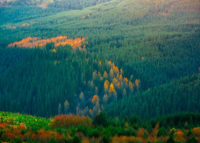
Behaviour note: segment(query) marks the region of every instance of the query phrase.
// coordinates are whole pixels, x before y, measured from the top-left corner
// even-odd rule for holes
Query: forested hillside
[[[98,4],[103,3],[110,1],[111,0],[0,0],[0,6],[6,7],[9,6],[31,6],[44,8],[48,8],[50,7],[62,10],[79,10],[83,9],[87,7],[94,6]]]
[[[59,1],[61,0],[55,0],[54,2],[49,4],[48,7],[57,8],[57,9],[66,10],[80,10],[85,8],[88,7],[94,6],[98,4],[103,3],[110,1],[111,0],[66,0],[68,1],[63,0]]]
[[[18,143],[27,142],[42,143],[40,142],[55,143],[63,143],[68,142],[77,143],[100,142],[111,143],[134,142],[138,143],[161,142],[173,143],[177,142],[198,143],[200,140],[200,127],[199,129],[200,121],[199,123],[200,116],[199,114],[191,113],[178,114],[160,118],[149,120],[142,122],[135,116],[131,116],[122,120],[108,119],[105,113],[101,113],[92,120],[88,117],[75,115],[65,115],[57,116],[52,119],[47,119],[38,117],[28,116],[23,115],[4,112],[0,112],[0,141],[5,142],[13,142]]]
[[[139,117],[143,119],[147,119],[153,117],[157,117],[169,114],[173,114],[182,112],[186,111],[191,112],[198,112],[200,111],[200,107],[199,102],[200,98],[199,94],[200,90],[200,74],[199,74],[189,77],[185,77],[173,82],[169,84],[165,84],[143,92],[139,92],[137,93],[133,96],[129,96],[125,98],[120,101],[114,102],[109,106],[106,109],[108,115],[117,116],[126,116],[130,114],[138,115]],[[121,111],[120,113],[117,111]]]
[[[136,114],[143,119],[174,113],[185,112],[183,111],[199,112],[199,106],[197,102],[199,98],[199,90],[200,52],[200,23],[200,5],[198,0],[145,0],[141,1],[137,0],[116,0],[106,1],[102,0],[98,1],[94,0],[87,1],[83,0],[78,1],[26,1],[17,1],[1,2],[0,11],[2,15],[0,18],[0,53],[1,57],[0,64],[0,104],[1,102],[0,110],[4,111],[17,112],[46,117],[69,113],[83,115],[88,115],[93,118],[97,114],[103,111],[107,111],[109,116],[117,116],[128,115],[132,113]],[[187,78],[192,79],[184,84],[181,83]]]
[[[200,0],[194,0],[0,0],[0,131],[0,142],[13,142],[20,143],[24,142],[65,143],[90,143],[123,143],[127,142],[146,143],[154,142],[179,143],[200,143],[200,39]]]
[[[27,53],[28,57],[3,74],[0,81],[2,98],[1,99],[1,110],[6,111],[11,111],[31,114],[48,117],[63,113],[73,113],[83,115],[90,115],[92,118],[97,113],[104,109],[105,104],[129,95],[139,91],[141,85],[140,80],[133,76],[127,77],[125,75],[122,68],[118,68],[113,62],[98,58],[82,50],[82,51],[77,50],[75,53],[69,46],[60,46],[55,49],[54,45],[48,44],[45,49],[27,49]],[[24,52],[19,49],[18,48],[18,52]],[[14,95],[18,94],[18,96]]]

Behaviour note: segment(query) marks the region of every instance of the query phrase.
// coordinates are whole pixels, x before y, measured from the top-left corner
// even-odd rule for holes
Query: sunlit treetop
[[[73,48],[80,48],[82,44],[85,40],[85,38],[68,39],[67,40],[67,36],[57,36],[59,37],[55,37],[48,39],[40,39],[37,37],[28,37],[24,39],[20,40],[22,41],[12,43],[7,46],[9,47],[13,47],[17,46],[18,47],[33,48],[39,46],[37,47],[42,47],[46,45],[47,43],[51,43],[52,42],[56,44],[53,46],[57,47],[63,45],[61,46],[65,45],[69,45]]]

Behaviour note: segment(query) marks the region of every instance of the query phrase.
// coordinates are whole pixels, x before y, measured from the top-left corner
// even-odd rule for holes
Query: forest
[[[65,0],[39,0],[25,0],[21,1],[11,0],[0,0],[0,110],[0,142],[104,142],[173,142],[195,143],[200,141],[200,114],[200,40],[200,2],[196,0]]]
[[[26,142],[33,143],[63,143],[67,142],[76,143],[86,143],[91,142],[112,143],[135,142],[133,143],[154,142],[178,143],[182,142],[193,143],[199,143],[200,134],[200,130],[198,126],[200,125],[200,114],[194,113],[185,113],[167,116],[149,120],[143,122],[138,118],[136,116],[132,115],[125,119],[115,119],[107,118],[107,114],[102,112],[96,116],[92,121],[88,116],[71,115],[73,114],[56,116],[53,118],[49,119],[31,116],[27,116],[19,114],[15,114],[6,112],[0,112],[1,117],[0,130],[0,135],[1,141],[5,142],[18,143]],[[166,123],[170,121],[170,124],[166,124]]]

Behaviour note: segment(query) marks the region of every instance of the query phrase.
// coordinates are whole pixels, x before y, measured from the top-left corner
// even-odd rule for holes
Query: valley
[[[73,142],[73,138],[79,139],[83,142],[105,142],[167,142],[168,139],[182,142],[199,141],[199,117],[200,107],[199,103],[200,83],[200,4],[199,0],[71,0],[22,0],[0,0],[0,7],[0,56],[0,120],[0,140],[4,141],[15,140],[15,136],[22,141],[48,142],[53,137],[52,141],[65,142],[67,137],[68,142]],[[4,120],[4,111],[6,115],[17,117],[19,112],[23,118],[30,118],[23,115],[35,116],[34,119],[41,117],[42,122],[48,122],[48,124],[40,124],[38,129],[32,129],[33,123],[28,128],[25,120],[21,121],[27,128],[22,127],[17,123],[16,128],[18,133],[14,135],[5,135],[4,129],[10,132],[9,128],[13,128],[13,123],[9,123]],[[30,136],[39,133],[49,136],[45,140]],[[87,117],[88,127],[79,127],[84,121]],[[69,118],[77,121],[66,126]],[[169,116],[173,123],[167,124],[165,119]],[[18,132],[22,129],[26,129],[27,135]],[[56,120],[58,121],[54,127],[50,125]],[[65,123],[59,125],[60,121],[65,121]],[[106,115],[106,125],[103,123]],[[162,134],[158,135],[159,129]],[[2,140],[1,136],[6,136]],[[114,131],[119,129],[121,132]],[[24,135],[28,136],[26,140]]]

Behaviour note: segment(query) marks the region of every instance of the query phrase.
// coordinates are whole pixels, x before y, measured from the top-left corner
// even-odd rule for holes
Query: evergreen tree
[[[108,125],[107,116],[105,112],[102,112],[100,113],[94,117],[93,124],[95,126],[101,126],[101,125],[105,127]]]

